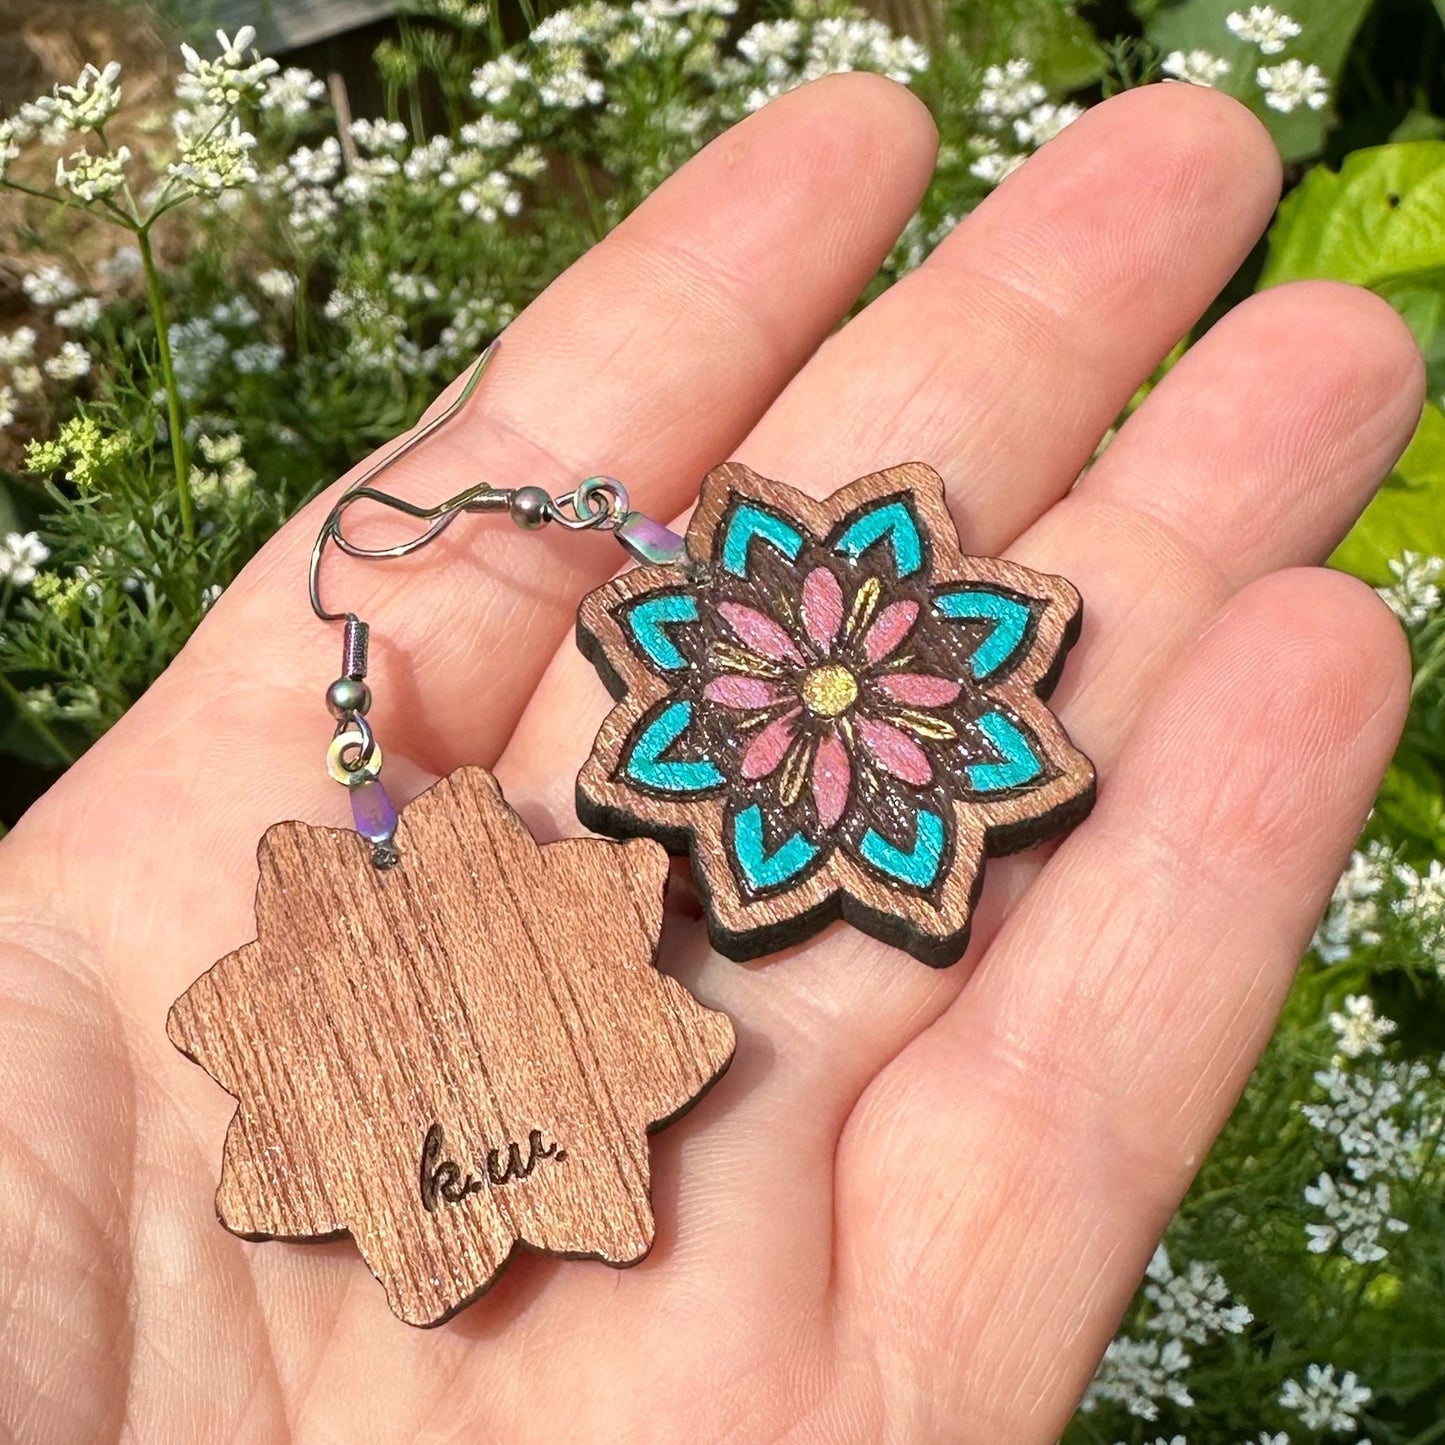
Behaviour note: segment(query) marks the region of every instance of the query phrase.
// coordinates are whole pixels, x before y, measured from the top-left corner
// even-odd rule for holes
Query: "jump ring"
[[[348,787],[355,787],[379,777],[383,761],[382,750],[366,720],[358,715],[354,724],[345,727],[337,732],[327,750],[327,768],[332,778]],[[352,749],[356,749],[356,756],[348,762],[346,755]]]

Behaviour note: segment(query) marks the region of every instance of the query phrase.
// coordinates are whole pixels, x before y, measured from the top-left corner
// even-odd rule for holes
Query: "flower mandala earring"
[[[571,526],[598,526],[612,516],[607,491],[587,487],[562,500],[476,488],[438,510],[418,509],[367,486],[377,467],[337,502],[312,554],[311,599],[319,617],[345,622],[344,669],[326,695],[338,723],[327,766],[349,792],[357,831],[279,823],[261,841],[256,939],[220,960],[174,1003],[167,1022],[170,1039],[239,1101],[225,1141],[216,1206],[222,1224],[247,1239],[319,1239],[350,1231],[396,1314],[413,1325],[436,1325],[488,1288],[519,1242],[553,1254],[633,1264],[653,1242],[647,1132],[687,1110],[729,1064],[735,1042],[731,1025],[655,968],[668,860],[656,843],[578,839],[538,846],[483,768],[460,768],[396,813],[381,785],[382,753],[368,722],[367,624],[321,607],[318,568],[329,542],[354,555],[401,555],[424,544],[463,510],[508,510],[526,526],[549,514]],[[345,509],[361,499],[396,507],[429,523],[415,541],[379,553],[352,545],[340,527]],[[429,426],[380,465],[423,439]]]
[[[590,828],[621,836],[648,836],[692,857],[714,945],[742,961],[796,942],[838,917],[934,966],[952,964],[964,950],[986,855],[1025,849],[1076,824],[1092,806],[1095,773],[1044,703],[1080,627],[1081,599],[1070,583],[1005,561],[963,556],[937,473],[920,464],[901,465],[856,481],[820,502],[731,463],[708,476],[686,537],[669,560],[627,572],[586,598],[579,615],[579,642],[619,702],[604,724],[578,782],[578,814]]]

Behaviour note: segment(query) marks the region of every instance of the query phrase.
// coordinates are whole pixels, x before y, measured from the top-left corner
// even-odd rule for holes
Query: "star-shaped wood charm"
[[[405,807],[395,839],[401,862],[387,871],[373,867],[371,846],[354,832],[288,822],[269,829],[260,845],[256,940],[222,959],[176,1000],[167,1019],[170,1039],[240,1102],[226,1136],[216,1208],[222,1224],[247,1239],[318,1239],[350,1231],[398,1317],[414,1325],[437,1325],[489,1287],[519,1242],[548,1253],[630,1265],[645,1256],[653,1240],[647,1133],[686,1111],[729,1064],[735,1046],[732,1025],[655,968],[668,860],[657,844],[581,839],[538,846],[485,769],[464,767]]]
[[[619,701],[603,725],[578,781],[578,814],[590,828],[620,836],[648,836],[692,857],[715,947],[745,960],[795,943],[838,916],[932,965],[949,965],[962,954],[986,856],[1030,846],[1073,825],[1090,811],[1094,772],[1044,702],[1080,629],[1081,599],[1069,582],[1004,560],[963,555],[937,472],[917,463],[863,477],[820,501],[731,463],[709,474],[687,533],[685,562],[639,566],[589,595],[579,611],[578,641]]]

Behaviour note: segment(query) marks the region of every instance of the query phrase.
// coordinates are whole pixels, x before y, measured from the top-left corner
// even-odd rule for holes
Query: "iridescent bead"
[[[396,810],[380,780],[371,779],[348,789],[356,830],[375,845],[389,843],[396,830],[398,819]]]

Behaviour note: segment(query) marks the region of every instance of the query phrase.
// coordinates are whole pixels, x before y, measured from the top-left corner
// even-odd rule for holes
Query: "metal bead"
[[[365,714],[370,708],[372,699],[370,687],[362,680],[342,677],[332,682],[326,691],[326,702],[328,709],[338,720],[352,714]]]
[[[516,525],[527,530],[537,530],[550,520],[552,504],[552,499],[545,489],[535,486],[524,486],[514,491],[509,502],[509,514]]]

